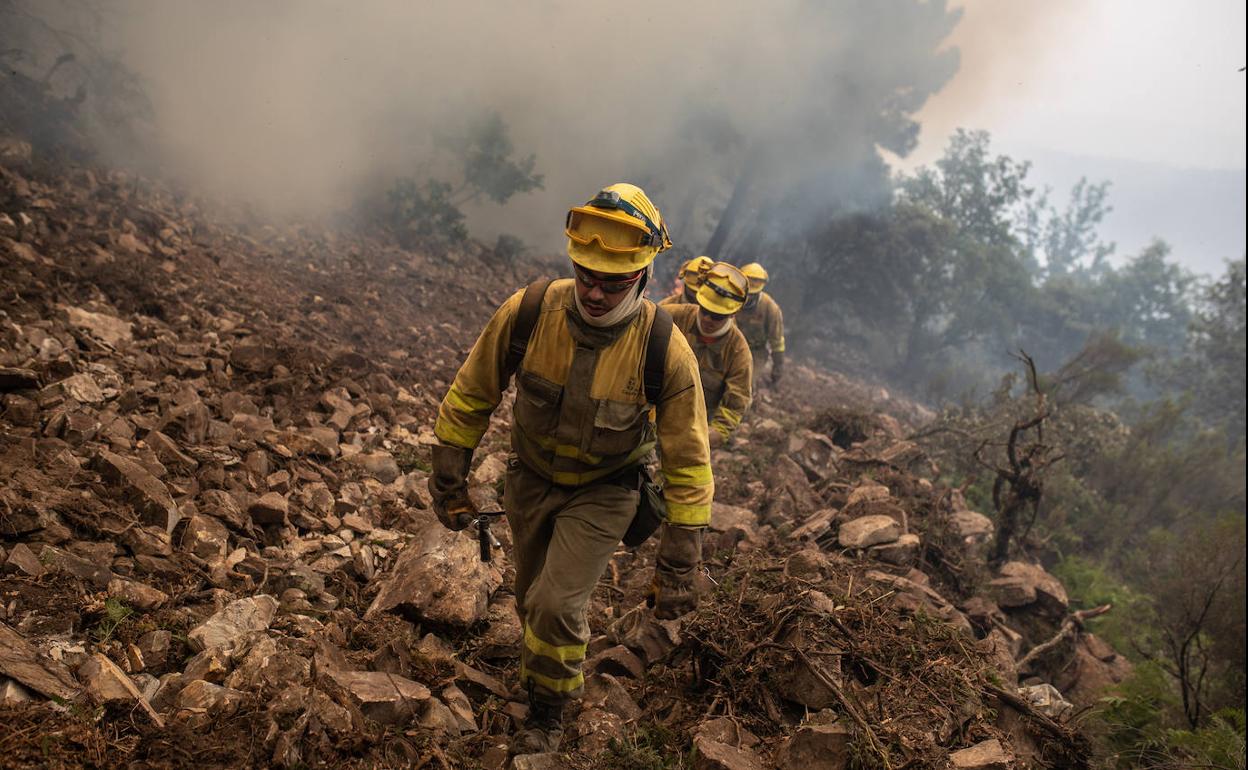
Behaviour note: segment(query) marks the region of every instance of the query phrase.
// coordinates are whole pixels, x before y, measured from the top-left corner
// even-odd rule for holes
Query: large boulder
[[[921,545],[921,541],[918,535],[912,533],[908,533],[900,536],[896,541],[872,546],[868,550],[868,554],[873,558],[888,564],[903,567],[912,566],[917,560]]]
[[[1016,561],[1012,561],[1003,565],[998,572],[999,577],[990,582],[991,591],[996,595],[997,603],[1003,607],[1016,607],[1025,606],[1034,602],[1039,604],[1041,609],[1055,616],[1063,616],[1069,605],[1069,599],[1062,583],[1038,564]]]
[[[90,312],[76,307],[64,306],[67,319],[71,325],[86,331],[98,339],[115,348],[133,339],[132,325],[128,322],[107,314]]]
[[[78,696],[79,688],[68,668],[63,663],[45,657],[25,638],[5,624],[0,621],[0,675],[16,680],[26,687],[48,696],[68,701]]]
[[[995,530],[992,520],[980,513],[969,510],[960,510],[953,513],[949,519],[955,532],[969,544],[988,542]]]
[[[768,506],[765,519],[769,523],[775,525],[800,520],[820,507],[821,501],[815,493],[805,473],[797,463],[787,456],[781,456],[770,469],[764,481],[768,492]]]

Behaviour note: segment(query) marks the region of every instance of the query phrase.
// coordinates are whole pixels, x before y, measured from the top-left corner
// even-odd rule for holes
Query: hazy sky
[[[1237,70],[1245,65],[1245,2],[1239,0],[965,0],[965,16],[950,41],[961,48],[962,67],[955,79],[918,114],[923,127],[920,147],[905,165],[929,161],[938,155],[950,130],[960,125],[990,129],[1004,149],[1044,148],[1072,154],[1102,156],[1206,168],[1243,168],[1245,164],[1245,74]]]

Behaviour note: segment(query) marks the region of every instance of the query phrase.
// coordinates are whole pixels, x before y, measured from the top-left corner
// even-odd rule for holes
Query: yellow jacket
[[[769,346],[773,354],[785,352],[785,345],[782,310],[771,296],[764,291],[759,296],[759,303],[751,310],[742,310],[736,316],[738,326],[745,336],[751,350],[756,350]]]
[[[658,443],[670,524],[699,527],[709,523],[713,490],[705,408],[697,362],[683,334],[674,327],[668,349],[661,399],[653,410],[646,402],[643,385],[644,353],[656,306],[647,300],[632,321],[606,331],[583,324],[574,305],[572,279],[553,281],[546,293],[525,356],[516,373],[517,394],[513,413],[512,446],[521,460],[535,472],[561,486],[580,486],[601,480],[642,461]],[[471,450],[478,444],[506,385],[503,372],[509,339],[522,296],[521,290],[504,302],[485,327],[441,403],[434,434],[445,443]]]
[[[681,291],[670,294],[659,301],[658,305],[669,309],[672,307],[691,304],[689,300],[685,297],[683,289]]]
[[[697,327],[698,305],[677,305],[668,308],[676,325],[684,334],[698,362],[707,412],[710,417],[710,427],[726,438],[739,426],[752,401],[752,375],[753,359],[747,342],[740,329],[735,327],[722,336],[707,342],[699,333]]]

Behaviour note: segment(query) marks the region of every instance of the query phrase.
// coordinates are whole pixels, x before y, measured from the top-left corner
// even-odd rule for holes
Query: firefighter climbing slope
[[[713,447],[726,441],[741,423],[752,399],[752,358],[746,339],[735,323],[735,317],[747,299],[748,281],[745,275],[734,266],[721,262],[713,265],[705,274],[696,295],[696,305],[681,304],[668,306],[676,326],[683,331],[698,361],[707,413],[710,423],[710,440]]]
[[[769,279],[768,273],[761,264],[755,262],[743,266],[740,271],[749,279],[749,297],[739,314],[737,322],[746,338],[753,356],[756,382],[760,382],[769,349],[771,360],[770,382],[773,386],[779,383],[783,371],[785,348],[783,317],[780,307],[771,296],[764,291]]]
[[[465,487],[472,455],[513,373],[517,387],[503,504],[513,534],[517,607],[523,627],[520,678],[531,702],[526,722],[512,739],[512,754],[555,750],[561,740],[563,705],[581,695],[588,626],[584,611],[595,584],[636,517],[643,494],[643,462],[657,444],[661,458],[667,520],[663,523],[652,592],[656,616],[672,619],[693,609],[697,602],[695,576],[700,557],[700,533],[709,522],[713,492],[705,409],[697,363],[684,335],[672,325],[669,315],[642,297],[657,254],[671,246],[661,214],[638,186],[616,183],[568,212],[565,228],[575,278],[537,283],[507,299],[486,325],[443,400],[437,417],[430,487],[441,523],[458,530],[476,517]]]

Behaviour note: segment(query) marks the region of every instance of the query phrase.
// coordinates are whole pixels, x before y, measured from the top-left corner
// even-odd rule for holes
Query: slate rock
[[[1009,770],[1011,763],[1011,759],[997,739],[993,738],[976,744],[972,747],[951,753],[949,758],[952,766],[955,770]]]
[[[851,756],[850,743],[853,733],[848,726],[840,722],[828,724],[808,724],[801,727],[782,745],[777,755],[777,767],[781,770],[847,770]]]
[[[204,622],[190,631],[187,636],[192,648],[198,651],[209,649],[219,649],[232,656],[249,633],[267,630],[278,608],[278,601],[265,593],[231,602]]]
[[[368,718],[381,724],[398,725],[414,721],[420,712],[422,702],[432,697],[429,689],[424,685],[394,674],[382,672],[336,671],[324,672],[323,677],[338,687],[340,692]]]
[[[249,506],[248,511],[255,523],[262,525],[281,525],[285,523],[289,510],[289,504],[285,496],[276,492],[268,492],[258,498]]]
[[[901,534],[901,527],[892,517],[885,515],[872,515],[851,520],[841,524],[838,534],[838,541],[842,547],[860,549],[884,543],[891,543],[897,541]]]
[[[141,465],[104,449],[100,454],[97,461],[99,471],[106,481],[121,488],[127,498],[133,503],[145,522],[160,527],[171,533],[180,519],[181,515],[166,486]]]

